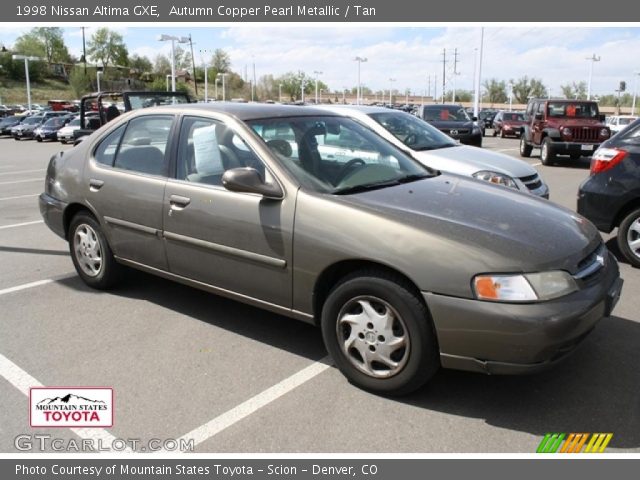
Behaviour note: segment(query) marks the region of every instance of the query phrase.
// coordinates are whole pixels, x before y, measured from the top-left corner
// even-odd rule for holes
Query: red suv
[[[591,156],[601,143],[610,137],[610,129],[604,125],[604,116],[599,114],[597,103],[592,101],[533,99],[527,105],[526,116],[527,122],[522,128],[520,147],[520,154],[524,157],[530,157],[533,148],[541,148],[540,158],[544,165],[550,165],[554,163],[557,155],[568,155],[573,159],[577,159],[583,156]]]

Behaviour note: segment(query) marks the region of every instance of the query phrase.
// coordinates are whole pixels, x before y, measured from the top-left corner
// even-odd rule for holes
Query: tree
[[[87,51],[88,55],[93,61],[101,63],[105,72],[109,64],[124,65],[128,65],[128,52],[123,40],[122,35],[105,27],[98,29],[92,36],[87,46]]]
[[[572,82],[571,84],[561,85],[561,89],[565,98],[570,99],[574,99],[585,100],[587,97],[587,87],[586,82],[583,81],[578,83]]]
[[[547,88],[540,79],[533,78],[529,79],[528,76],[524,76],[517,80],[518,81],[510,80],[513,85],[513,93],[516,103],[524,104],[528,103],[528,99],[531,97],[544,97],[547,92]]]
[[[84,72],[84,68],[74,67],[69,74],[68,79],[69,84],[73,92],[75,98],[79,98],[91,90],[91,83],[89,78]]]
[[[171,73],[171,65],[170,61],[168,57],[162,54],[158,54],[154,59],[153,72],[158,75],[166,75]]]
[[[230,58],[228,53],[221,49],[216,49],[211,60],[211,67],[218,72],[224,73],[230,70],[231,63]]]
[[[455,101],[458,102],[471,102],[473,97],[472,92],[471,92],[467,90],[456,90],[455,95]],[[445,97],[446,98],[452,98],[453,96],[453,91],[448,91]]]
[[[153,71],[153,64],[146,56],[142,56],[135,54],[129,59],[129,65],[131,69],[135,70],[138,76]]]
[[[483,86],[486,91],[486,101],[493,103],[507,103],[508,98],[505,81],[499,81],[494,78],[485,81]]]
[[[58,27],[36,27],[21,36],[17,39],[14,47],[15,51],[24,55],[37,56],[43,58],[50,64],[56,62],[69,62],[71,58],[63,38],[63,30]]]

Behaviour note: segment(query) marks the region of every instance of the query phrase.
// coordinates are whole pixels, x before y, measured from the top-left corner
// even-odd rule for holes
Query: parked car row
[[[124,267],[132,267],[320,326],[326,347],[340,371],[356,386],[385,394],[405,394],[425,384],[440,367],[495,374],[534,372],[551,366],[575,349],[602,318],[612,313],[623,287],[616,261],[593,224],[578,214],[539,197],[545,196],[524,181],[535,169],[518,170],[525,161],[500,162],[477,148],[462,146],[422,120],[401,112],[382,108],[346,107],[304,107],[256,104],[224,103],[170,105],[136,110],[112,120],[73,148],[56,154],[49,162],[39,209],[49,228],[68,242],[72,261],[80,278],[92,288],[107,289],[117,283]]]

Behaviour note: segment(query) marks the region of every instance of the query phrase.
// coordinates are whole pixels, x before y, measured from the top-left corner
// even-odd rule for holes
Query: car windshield
[[[60,118],[51,118],[45,122],[43,126],[46,127],[56,127],[61,126],[64,124],[64,120]]]
[[[503,116],[504,121],[524,121],[524,117],[523,114],[519,113],[504,113]]]
[[[599,114],[597,103],[586,103],[556,102],[548,102],[548,116],[551,117],[585,118],[590,118],[597,119]]]
[[[620,118],[618,124],[621,125],[629,125],[636,120],[636,118],[632,118],[628,117],[629,118]]]
[[[29,117],[22,122],[22,123],[28,125],[39,124],[42,122],[42,118],[44,117]]]
[[[391,133],[399,140],[412,149],[418,151],[430,150],[458,146],[459,144],[452,139],[424,121],[412,115],[400,112],[383,112],[379,113],[372,113],[368,115]]]
[[[71,127],[80,126],[80,118],[75,118],[71,121],[66,125]]]
[[[424,119],[428,121],[448,121],[467,122],[471,120],[463,107],[456,106],[437,105],[439,106],[432,106],[424,108]]]
[[[346,194],[385,187],[418,180],[435,174],[364,126],[346,117],[305,116],[298,117],[252,120],[246,122],[262,139],[275,155],[281,163],[302,186],[317,192],[339,194]]]

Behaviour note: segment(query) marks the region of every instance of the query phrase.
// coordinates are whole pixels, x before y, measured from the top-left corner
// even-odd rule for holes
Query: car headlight
[[[501,185],[518,190],[518,186],[512,178],[506,175],[497,172],[487,171],[480,171],[473,174],[472,176],[477,179],[483,180],[492,183]]]
[[[609,129],[605,128],[602,128],[600,131],[600,136],[605,138],[609,137],[610,133]]]
[[[563,296],[576,291],[578,288],[573,278],[566,271],[551,271],[546,272],[512,275],[478,275],[472,280],[476,299],[501,302],[532,302],[549,300]]]

